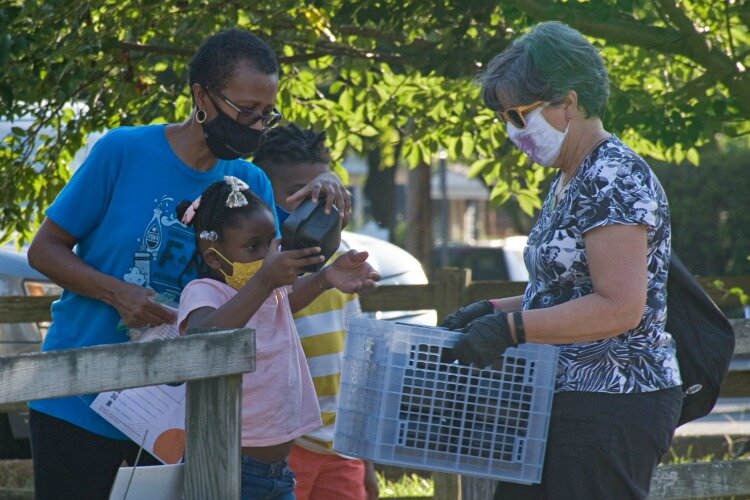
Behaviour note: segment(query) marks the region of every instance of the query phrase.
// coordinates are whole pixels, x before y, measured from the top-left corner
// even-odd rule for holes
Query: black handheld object
[[[292,250],[313,247],[317,246],[321,248],[321,253],[325,258],[324,262],[303,268],[301,272],[318,272],[329,258],[339,249],[341,238],[341,222],[337,208],[332,205],[330,214],[325,213],[325,200],[321,199],[315,204],[311,199],[307,198],[290,214],[281,226],[282,239],[281,246],[283,250]]]

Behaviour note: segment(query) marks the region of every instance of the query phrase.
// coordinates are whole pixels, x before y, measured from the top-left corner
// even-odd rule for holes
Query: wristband
[[[526,342],[521,310],[512,313],[515,330],[517,344],[521,344]]]

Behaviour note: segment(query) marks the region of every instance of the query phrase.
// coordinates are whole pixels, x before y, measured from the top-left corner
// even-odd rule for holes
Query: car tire
[[[30,443],[28,439],[14,439],[7,414],[0,414],[0,415],[0,459],[27,459],[31,458],[31,454]]]

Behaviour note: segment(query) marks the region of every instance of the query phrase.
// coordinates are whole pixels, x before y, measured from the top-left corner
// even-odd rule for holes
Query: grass
[[[744,439],[734,443],[729,436],[724,436],[729,442],[730,453],[717,454],[713,453],[694,456],[694,446],[690,445],[678,454],[672,446],[667,454],[662,459],[662,464],[676,465],[680,464],[740,460],[750,460],[750,444]]]
[[[434,494],[434,485],[432,480],[421,476],[415,473],[403,475],[394,481],[387,478],[381,472],[376,472],[379,488],[380,498],[409,497],[432,497]]]
[[[390,479],[384,473],[376,472],[380,491],[380,498],[409,497],[430,497],[434,495],[434,487],[432,479],[421,476],[415,473],[405,474],[398,478]],[[33,478],[30,460],[0,460],[0,489],[33,489]]]
[[[15,489],[29,489],[33,488],[33,481],[32,464],[31,460],[0,460],[0,488]]]
[[[397,476],[379,471],[376,471],[380,492],[380,498],[415,497],[434,497],[434,484],[432,479],[416,473],[405,473]],[[0,489],[12,489],[27,490],[33,488],[33,479],[30,460],[0,460]],[[698,462],[709,462],[717,459],[712,454],[700,457],[692,457],[692,447],[689,447],[686,454],[679,456],[672,449],[670,463],[675,464]],[[734,457],[724,456],[723,460],[740,459],[746,459],[750,458],[747,453]]]

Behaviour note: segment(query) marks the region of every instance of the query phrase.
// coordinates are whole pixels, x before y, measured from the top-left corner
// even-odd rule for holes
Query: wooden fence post
[[[438,322],[461,306],[471,279],[471,271],[467,269],[447,268],[439,268],[436,274],[436,307]],[[434,500],[462,500],[461,478],[458,474],[433,473],[434,487]]]
[[[493,498],[496,484],[495,480],[488,478],[484,478],[469,476],[461,476],[461,489],[462,497],[467,500],[488,500]]]
[[[189,500],[200,500],[210,498],[239,499],[241,491],[241,392],[242,374],[188,382],[186,389],[186,449],[185,472],[185,497]],[[189,329],[188,334],[219,330],[215,328],[203,329]],[[254,364],[248,367],[248,371],[254,371]]]
[[[471,269],[446,268],[439,268],[436,273],[435,286],[436,284],[435,299],[435,306],[439,323],[445,316],[453,312],[461,306],[466,297],[466,291],[471,282]]]

